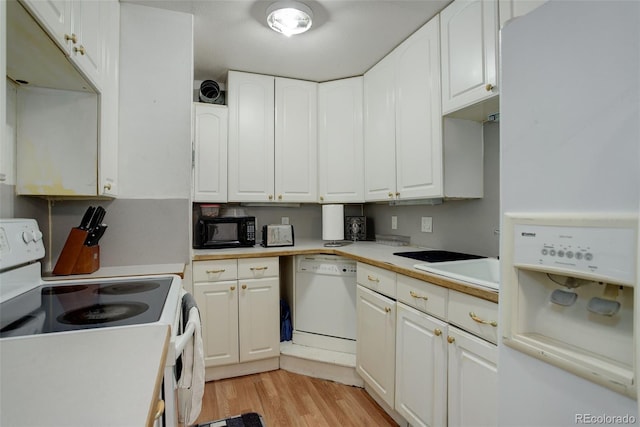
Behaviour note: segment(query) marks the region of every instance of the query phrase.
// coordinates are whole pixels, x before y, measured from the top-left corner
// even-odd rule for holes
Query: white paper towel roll
[[[322,205],[322,235],[323,240],[338,241],[344,239],[344,205],[330,205]]]

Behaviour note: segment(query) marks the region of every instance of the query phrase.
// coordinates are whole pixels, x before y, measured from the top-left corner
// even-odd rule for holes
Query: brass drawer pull
[[[372,282],[379,283],[380,281],[379,279],[370,275],[367,276],[368,280]]]
[[[391,308],[389,307],[385,307],[384,310],[386,313],[390,313],[391,312]]]
[[[250,270],[253,271],[258,271],[267,270],[268,268],[268,266],[264,266],[260,267],[250,267]]]
[[[235,286],[231,286],[230,289],[232,291],[236,290],[235,289]]]
[[[493,327],[497,327],[498,325],[497,321],[490,321],[484,320],[476,316],[477,315],[473,312],[469,312],[469,316],[476,322],[482,324],[487,324],[492,326]]]
[[[220,269],[216,270],[206,270],[206,273],[209,274],[215,274],[222,273],[226,271],[225,269]]]
[[[442,331],[440,329],[436,328],[434,331],[434,335],[436,336],[440,336],[442,335]]]
[[[413,291],[410,291],[410,296],[413,298],[419,299],[428,300],[428,297],[426,296],[422,296],[418,294]]]
[[[245,284],[243,284],[242,287],[243,290],[246,290],[247,289],[247,285]]]
[[[448,343],[453,344],[455,342],[455,338],[451,336],[448,336],[447,339]]]
[[[80,45],[79,47],[74,47],[74,52],[79,53],[82,55],[85,55],[86,53],[84,46]]]

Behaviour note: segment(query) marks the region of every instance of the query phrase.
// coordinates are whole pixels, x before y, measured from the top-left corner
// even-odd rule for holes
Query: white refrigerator
[[[501,214],[509,212],[610,214],[639,212],[640,201],[640,1],[582,1],[552,0],[528,14],[510,21],[501,30],[500,132],[501,136]],[[572,426],[600,421],[620,424],[623,416],[638,423],[638,406],[636,400],[507,346],[499,343],[499,426]],[[636,310],[634,335],[638,336],[638,280],[636,276],[635,297]],[[507,310],[509,302],[500,293],[500,310]],[[635,359],[638,366],[638,344],[635,340]],[[505,254],[504,244],[501,248],[501,260]]]

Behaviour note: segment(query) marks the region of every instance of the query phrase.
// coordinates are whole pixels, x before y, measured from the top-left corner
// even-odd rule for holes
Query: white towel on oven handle
[[[197,307],[192,307],[189,311],[188,321],[185,328],[185,332],[192,324],[194,329],[192,338],[186,345],[182,354],[183,367],[181,376],[178,382],[178,412],[179,422],[188,425],[193,424],[200,414],[204,392],[205,374],[203,345],[199,312]]]

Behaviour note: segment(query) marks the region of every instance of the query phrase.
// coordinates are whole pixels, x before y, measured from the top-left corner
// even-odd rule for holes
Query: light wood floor
[[[398,426],[395,422],[383,411],[363,389],[349,386],[296,374],[283,370],[278,370],[241,377],[214,381],[206,383],[202,409],[197,423],[226,418],[248,412],[256,412],[262,415],[267,427],[326,427]]]

